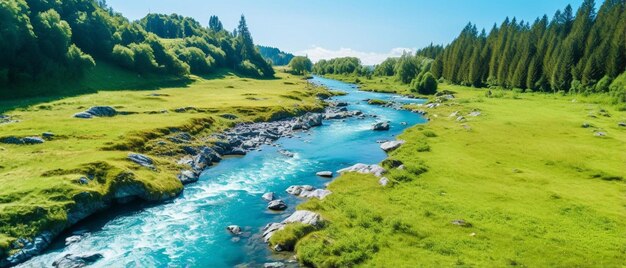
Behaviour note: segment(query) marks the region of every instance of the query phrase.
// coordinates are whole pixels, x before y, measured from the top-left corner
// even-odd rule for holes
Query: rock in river
[[[392,141],[386,142],[380,145],[381,149],[382,149],[386,152],[389,152],[394,150],[398,148],[406,142],[402,140],[398,140],[396,141]]]
[[[333,174],[333,172],[331,171],[319,171],[321,172],[317,172],[316,175],[320,177],[331,178],[332,178]]]
[[[372,126],[372,129],[375,131],[385,131],[390,129],[389,123],[387,122],[378,122]]]
[[[226,228],[230,233],[234,235],[238,235],[242,234],[242,231],[240,226],[236,225],[229,225],[231,226],[227,226]]]
[[[103,258],[104,257],[100,254],[97,253],[95,254],[77,255],[67,254],[53,262],[51,266],[58,268],[76,268],[85,267],[94,263]]]
[[[287,209],[287,206],[284,201],[283,201],[279,199],[270,202],[267,207],[271,210],[280,211]]]
[[[275,194],[273,192],[269,192],[264,194],[263,193],[262,199],[265,199],[263,200],[270,202],[268,201],[273,201],[275,198]]]

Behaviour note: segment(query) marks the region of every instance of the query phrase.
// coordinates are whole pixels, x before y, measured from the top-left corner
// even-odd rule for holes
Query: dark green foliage
[[[312,71],[312,67],[313,65],[311,61],[311,60],[306,57],[302,56],[296,56],[290,61],[289,66],[291,70],[293,73],[302,75]]]
[[[294,57],[294,55],[292,54],[281,51],[277,48],[262,46],[257,46],[258,49],[263,58],[271,62],[272,62],[273,65],[278,66],[284,66],[289,64]]]
[[[193,19],[177,15],[150,14],[138,22],[132,22],[107,7],[103,1],[84,0],[62,1],[22,0],[0,1],[0,85],[2,85],[2,96],[13,97],[20,97],[20,84],[31,83],[61,81],[65,78],[78,78],[99,61],[106,61],[139,73],[148,74],[184,76],[190,72],[190,64],[195,73],[207,73],[218,67],[223,67],[241,70],[265,77],[272,77],[274,72],[270,64],[265,61],[255,48],[244,20],[238,32],[243,34],[233,36],[223,30],[216,16],[211,17],[211,28],[205,28]],[[184,42],[169,41],[166,47],[160,38],[182,38]],[[250,64],[241,64],[247,60]]]
[[[179,50],[178,58],[184,62],[189,64],[191,72],[197,74],[206,74],[211,72],[215,64],[215,60],[209,55],[208,57],[201,49],[194,47],[187,47]]]
[[[209,27],[212,31],[216,32],[220,32],[224,30],[221,22],[217,16],[211,16],[209,22]]]
[[[615,77],[624,72],[626,65],[626,3],[622,0],[605,0],[596,13],[594,0],[585,0],[575,14],[569,5],[562,11],[557,11],[551,20],[546,16],[537,19],[532,24],[507,18],[499,27],[495,25],[487,35],[484,31],[479,33],[474,24],[468,24],[457,38],[440,53],[432,53],[437,49],[429,47],[425,56],[436,56],[431,69],[435,78],[441,77],[452,83],[479,87],[484,85],[508,88],[518,88],[539,91],[607,92],[610,81],[605,79],[600,87],[596,86],[603,77]]]
[[[361,63],[359,59],[355,57],[346,57],[342,58],[338,58],[327,60],[321,60],[316,63],[313,68],[313,72],[320,75],[329,74],[360,74],[365,73],[364,69],[361,65]]]
[[[433,65],[433,60],[417,54],[414,56],[411,54],[405,52],[400,58],[388,58],[379,65],[375,66],[372,74],[378,76],[395,76],[401,83],[408,84],[412,83],[415,84],[415,89],[422,80],[420,76],[429,71]],[[433,53],[420,52],[423,54],[431,54]],[[435,50],[436,47],[426,49],[430,49]]]
[[[425,74],[421,75],[421,74],[417,77],[412,80],[411,85],[411,90],[420,94],[425,95],[432,95],[437,93],[438,82],[435,78],[430,72],[426,72]]]

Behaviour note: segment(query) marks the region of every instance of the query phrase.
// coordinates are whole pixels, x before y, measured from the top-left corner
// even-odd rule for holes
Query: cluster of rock
[[[24,238],[21,238],[17,240],[11,245],[12,249],[18,250],[17,252],[5,259],[0,259],[0,267],[13,266],[25,261],[37,255],[51,243],[54,237],[53,233],[48,231],[44,231],[39,235],[35,237],[32,241]]]
[[[362,174],[371,174],[375,176],[380,178],[379,180],[379,184],[383,186],[387,186],[390,182],[388,178],[384,177],[383,178],[383,174],[387,172],[384,168],[378,165],[369,165],[361,163],[359,163],[347,168],[342,169],[337,172],[339,173],[354,172]]]
[[[90,119],[94,117],[112,117],[118,114],[118,113],[113,107],[107,106],[94,106],[83,112],[81,112],[74,114],[74,118]]]
[[[11,117],[7,115],[0,115],[0,125],[5,124],[14,123],[19,121],[17,120],[15,120]]]
[[[323,199],[332,193],[332,192],[326,189],[316,189],[315,187],[308,185],[294,185],[289,187],[286,191],[288,193],[295,196],[303,198],[314,198]]]
[[[0,143],[10,144],[19,145],[28,145],[41,144],[45,142],[46,141],[42,138],[37,136],[20,138],[18,137],[10,136],[8,137],[0,138]]]
[[[320,215],[316,213],[310,211],[302,210],[298,210],[291,215],[280,223],[270,223],[264,227],[262,237],[265,243],[269,243],[270,238],[278,231],[284,229],[287,224],[294,223],[298,223],[307,224],[315,227],[319,227],[322,223],[322,219]],[[273,250],[280,252],[280,251],[289,250],[283,245],[278,244],[273,246]]]
[[[364,174],[371,174],[380,177],[385,173],[386,173],[386,170],[382,167],[378,165],[374,164],[375,165],[369,165],[361,163],[359,163],[350,167],[339,170],[338,173],[354,172]]]

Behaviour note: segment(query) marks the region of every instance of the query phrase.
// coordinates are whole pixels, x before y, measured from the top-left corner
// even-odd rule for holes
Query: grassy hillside
[[[626,261],[626,127],[619,127],[618,122],[626,121],[626,111],[617,111],[614,107],[582,102],[568,97],[540,94],[520,94],[509,91],[496,91],[488,98],[483,90],[452,86],[442,87],[457,92],[457,99],[443,103],[440,107],[428,110],[431,121],[427,125],[413,127],[399,137],[408,143],[390,154],[390,159],[403,161],[405,170],[391,169],[387,176],[395,184],[390,187],[379,186],[377,178],[369,175],[347,174],[340,177],[328,187],[334,193],[322,201],[313,198],[298,208],[320,212],[327,221],[326,228],[309,234],[297,243],[296,251],[301,262],[321,267],[341,267],[357,265],[369,267],[437,267],[464,266],[487,267],[517,266],[540,267],[623,267]],[[456,116],[449,116],[458,110],[468,121],[458,122]],[[471,111],[481,111],[481,116],[468,116]],[[465,227],[453,223],[456,219],[465,221]],[[599,132],[607,133],[605,137],[595,136]],[[585,123],[589,124],[588,128],[580,127]]]
[[[176,131],[184,131],[203,137],[239,122],[264,120],[321,108],[321,103],[315,96],[325,90],[310,87],[302,78],[280,73],[278,79],[260,80],[242,78],[224,71],[215,76],[203,78],[194,76],[184,81],[170,79],[166,77],[140,77],[109,66],[103,66],[90,73],[78,87],[91,86],[94,93],[71,97],[75,93],[71,87],[50,97],[17,101],[0,101],[0,107],[4,107],[2,114],[9,116],[18,123],[0,124],[0,138],[38,136],[45,132],[55,133],[53,139],[37,145],[13,145],[0,143],[0,257],[6,252],[8,245],[20,237],[30,238],[44,230],[63,228],[67,220],[67,211],[88,200],[97,201],[104,199],[122,185],[138,185],[148,192],[142,199],[156,200],[174,196],[183,189],[176,176],[180,169],[175,163],[180,147],[167,141],[166,137]],[[127,114],[108,118],[78,119],[71,116],[90,107],[107,105]],[[141,168],[126,159],[129,152],[146,153],[156,161],[157,171]],[[229,120],[219,116],[226,113],[236,115],[239,119]],[[87,184],[78,183],[81,176],[93,179]],[[199,144],[208,144],[212,140],[194,140]],[[177,108],[186,108],[187,112],[174,112]],[[165,145],[156,145],[165,140]]]

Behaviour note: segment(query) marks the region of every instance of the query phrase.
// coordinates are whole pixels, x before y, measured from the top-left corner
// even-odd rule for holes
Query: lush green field
[[[398,138],[408,142],[390,155],[390,159],[401,160],[407,168],[403,170],[393,169],[386,175],[395,184],[390,187],[379,186],[377,178],[369,175],[347,174],[340,177],[328,187],[334,193],[322,201],[312,199],[298,208],[320,212],[327,221],[326,227],[309,234],[297,243],[296,249],[300,262],[321,267],[343,267],[357,265],[369,267],[437,267],[464,266],[487,267],[517,266],[538,267],[625,267],[626,261],[626,127],[619,127],[618,122],[626,121],[626,112],[617,110],[614,106],[596,104],[569,96],[534,94],[494,90],[488,99],[484,90],[453,86],[439,86],[456,92],[456,98],[435,109],[426,109],[431,120],[428,124],[411,128]],[[368,89],[394,88],[393,81],[362,83]],[[449,116],[457,110],[466,118],[466,122],[457,122],[457,116]],[[467,224],[463,226],[452,224],[456,220],[464,220]],[[481,116],[468,116],[471,111],[481,111]],[[606,137],[596,137],[595,132],[606,132]],[[587,122],[590,128],[580,127]]]
[[[68,84],[68,88],[48,97],[15,101],[0,101],[3,113],[20,122],[0,125],[0,138],[38,136],[50,131],[56,135],[52,140],[36,145],[18,145],[0,144],[0,256],[17,237],[31,237],[45,230],[64,228],[67,217],[67,211],[75,207],[80,193],[87,192],[92,199],[101,200],[122,185],[138,184],[149,192],[143,198],[151,201],[173,196],[183,189],[176,176],[181,167],[176,165],[177,154],[181,149],[172,143],[159,147],[154,145],[176,130],[189,132],[202,137],[238,122],[268,120],[283,116],[321,108],[323,104],[316,98],[316,94],[329,94],[325,90],[311,87],[300,77],[279,73],[277,79],[257,80],[239,77],[231,73],[223,72],[205,78],[193,76],[183,81],[162,77],[145,78],[105,65],[89,73],[86,80],[77,85]],[[127,114],[109,118],[77,119],[72,116],[91,107],[107,105]],[[157,163],[157,171],[141,168],[126,159],[129,152],[148,153]],[[80,90],[75,87],[92,86],[94,94],[77,95]],[[96,177],[87,185],[78,184],[79,177]],[[235,114],[239,119],[231,120],[222,118],[222,114]],[[194,107],[184,112],[175,112],[177,108]],[[212,140],[194,140],[198,144],[207,144]]]

